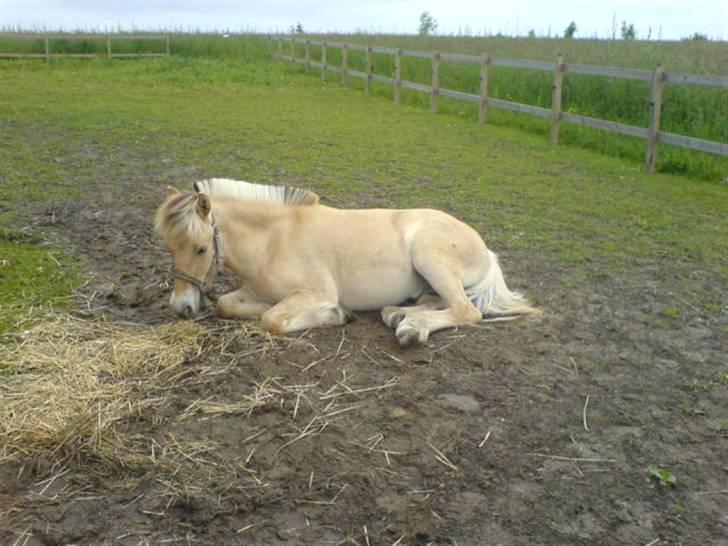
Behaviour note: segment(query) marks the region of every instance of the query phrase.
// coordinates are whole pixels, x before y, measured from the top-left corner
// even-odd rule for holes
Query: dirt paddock
[[[248,325],[205,317],[198,322],[207,331],[201,351],[187,356],[182,365],[199,381],[182,381],[166,390],[157,409],[116,424],[151,461],[165,452],[171,465],[138,464],[112,468],[92,458],[71,461],[59,470],[22,461],[0,464],[0,543],[24,545],[99,544],[349,544],[353,545],[718,544],[728,536],[728,431],[725,356],[725,319],[710,318],[683,302],[684,314],[671,318],[660,312],[674,303],[682,279],[664,276],[659,266],[643,268],[638,275],[576,274],[537,255],[498,249],[508,283],[536,295],[545,317],[538,322],[480,326],[436,333],[427,345],[402,351],[376,313],[358,313],[346,327],[313,330],[285,338],[269,338]],[[86,315],[155,326],[175,321],[167,307],[169,257],[151,233],[151,216],[161,194],[159,188],[146,190],[135,205],[123,209],[99,197],[31,212],[40,224],[52,214],[51,234],[91,270],[90,281],[78,292],[79,307]],[[707,272],[692,271],[692,279],[720,299],[722,283]],[[648,471],[649,464],[671,472],[677,483],[666,486]],[[218,283],[218,294],[235,284],[225,276]]]

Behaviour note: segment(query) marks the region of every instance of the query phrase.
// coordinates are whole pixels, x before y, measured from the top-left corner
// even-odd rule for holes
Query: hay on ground
[[[148,457],[120,433],[126,420],[159,410],[165,399],[159,395],[184,369],[186,363],[201,352],[205,330],[193,322],[179,322],[154,328],[125,324],[86,321],[66,315],[58,315],[21,334],[17,343],[0,347],[0,360],[10,374],[0,379],[0,462],[15,460],[58,468],[73,459],[93,458],[112,465],[138,464]]]

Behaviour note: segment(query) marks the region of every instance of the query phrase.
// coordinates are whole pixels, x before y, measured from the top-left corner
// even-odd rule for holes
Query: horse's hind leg
[[[482,318],[482,312],[475,307],[466,294],[463,287],[463,280],[466,266],[458,261],[455,257],[442,253],[434,255],[441,259],[433,259],[432,247],[430,246],[413,255],[413,262],[417,271],[428,283],[441,300],[434,308],[432,304],[418,307],[408,312],[397,326],[395,332],[400,345],[405,346],[415,342],[425,343],[431,332],[446,328],[478,323]]]
[[[422,343],[426,342],[432,332],[449,327],[453,327],[477,323],[482,319],[482,312],[475,307],[465,294],[460,279],[450,274],[438,275],[437,287],[433,286],[441,295],[446,308],[436,309],[426,306],[419,306],[407,313],[397,326],[395,332],[400,345],[406,346],[416,341]]]
[[[294,290],[289,295],[263,314],[262,319],[263,328],[273,333],[280,334],[317,327],[342,325],[347,322],[350,317],[350,313],[337,304],[328,301],[320,295],[308,290]]]
[[[384,323],[392,329],[396,329],[400,322],[406,318],[410,314],[429,309],[432,310],[443,309],[446,305],[440,296],[431,293],[427,293],[417,299],[415,305],[401,306],[390,306],[384,307],[381,311],[381,316]]]

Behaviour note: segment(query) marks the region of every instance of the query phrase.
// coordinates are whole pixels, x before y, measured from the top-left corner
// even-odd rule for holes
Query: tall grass
[[[678,41],[640,41],[545,38],[515,38],[499,36],[478,37],[456,36],[417,36],[349,34],[305,35],[310,39],[365,44],[374,44],[386,47],[400,47],[404,49],[426,51],[437,50],[454,53],[477,54],[486,51],[495,57],[525,58],[553,62],[559,54],[564,56],[566,62],[610,66],[621,66],[653,70],[656,64],[663,64],[669,71],[703,74],[724,74],[728,72],[728,43],[703,40]]]
[[[707,41],[651,42],[608,40],[573,40],[542,38],[476,37],[424,37],[356,34],[350,35],[300,36],[296,54],[303,57],[303,38],[354,43],[365,43],[414,50],[477,54],[486,50],[494,57],[524,58],[554,62],[558,54],[563,54],[567,63],[589,64],[652,69],[659,63],[669,72],[719,75],[728,73],[728,43]],[[646,82],[566,73],[564,81],[562,107],[565,111],[643,127],[647,126],[651,87]],[[728,90],[671,84],[665,88],[661,126],[664,131],[720,142],[728,142]],[[192,59],[221,58],[246,62],[266,61],[277,46],[264,35],[217,35],[199,34],[172,34],[171,50],[172,56]],[[491,66],[489,96],[549,108],[551,104],[552,73],[548,72]],[[679,172],[710,180],[722,180],[728,178],[728,159],[718,156],[660,144],[657,168],[664,172]],[[596,149],[605,154],[626,157],[642,162],[646,143],[642,140],[562,123],[561,142]],[[448,61],[440,64],[440,87],[478,94],[479,86],[479,66]],[[516,126],[545,137],[548,132],[548,121],[523,114],[490,109],[488,123]],[[52,52],[105,53],[105,34],[99,32],[98,39],[76,40],[54,39],[51,44]],[[114,34],[113,52],[165,52],[163,40],[130,40]],[[431,64],[428,60],[408,57],[403,60],[403,79],[429,84]],[[43,39],[21,40],[0,34],[0,52],[44,52]],[[475,119],[477,114],[473,105],[444,98],[440,102],[440,111]],[[392,55],[373,54],[374,73],[393,76],[394,60]],[[403,90],[402,101],[406,104],[427,106],[430,97],[413,91]],[[347,59],[352,69],[364,71],[365,53],[351,50]],[[373,94],[391,99],[393,91],[390,86],[374,83]],[[326,58],[330,65],[341,66],[341,52],[329,47]],[[311,60],[321,60],[321,48],[311,46]],[[350,77],[351,87],[361,87],[361,82]],[[331,74],[326,77],[333,81],[339,75]],[[290,45],[284,42],[284,52],[288,53]]]
[[[669,72],[719,75],[728,73],[728,43],[706,41],[650,42],[489,37],[436,37],[344,35],[326,35],[310,39],[355,43],[364,43],[421,51],[438,50],[451,53],[477,54],[486,50],[493,57],[554,61],[561,53],[569,63],[652,69],[659,63]],[[562,94],[562,109],[567,112],[643,127],[647,127],[650,98],[649,82],[566,73]],[[724,143],[728,142],[728,89],[709,88],[683,84],[666,85],[663,100],[661,130],[668,132]],[[496,66],[490,66],[489,93],[491,97],[550,108],[553,77],[551,72]],[[728,179],[728,158],[666,145],[659,145],[658,169],[664,172],[679,172],[710,180]],[[605,154],[626,157],[642,162],[646,145],[643,140],[562,123],[561,142],[597,149]],[[480,83],[479,65],[445,61],[440,64],[439,87],[478,94]],[[548,121],[523,114],[490,109],[488,123],[511,125],[546,136],[549,130]],[[404,57],[402,71],[403,79],[424,84],[430,84],[431,62],[427,59]],[[440,111],[476,118],[475,106],[440,98]],[[394,59],[391,55],[373,54],[373,72],[388,76],[394,76]],[[427,106],[430,97],[417,92],[402,90],[402,102]],[[352,69],[365,70],[365,53],[351,50],[347,60]],[[390,86],[375,83],[372,90],[375,95],[391,97],[394,92]],[[340,65],[340,53],[329,47],[327,54],[328,64]],[[320,48],[311,47],[311,59],[320,60]],[[304,55],[304,45],[298,45],[296,56]],[[284,52],[290,51],[290,43],[285,43]]]
[[[198,58],[202,57],[213,58],[235,58],[248,62],[269,58],[269,41],[265,35],[219,35],[196,33],[198,34],[170,34],[171,54],[175,56]],[[72,39],[73,33],[48,32],[52,37],[50,41],[50,53],[95,53],[102,57],[106,55],[106,33],[83,32],[84,39]],[[127,33],[112,33],[112,53],[166,53],[165,39],[129,39]],[[0,53],[45,53],[44,33],[37,33],[37,38],[18,38],[9,33],[1,33],[0,38]],[[164,32],[134,32],[133,37],[146,35],[163,36]],[[24,33],[23,36],[31,36],[36,33]]]

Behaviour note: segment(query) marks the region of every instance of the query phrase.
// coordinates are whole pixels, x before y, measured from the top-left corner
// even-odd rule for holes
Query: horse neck
[[[290,208],[259,201],[247,201],[223,198],[217,200],[212,198],[212,211],[213,217],[222,235],[222,242],[225,254],[225,264],[240,275],[244,275],[248,265],[256,263],[267,253],[272,241],[281,231],[277,228],[286,225],[290,216]]]
[[[213,201],[212,209],[215,220],[219,225],[233,231],[242,230],[249,232],[265,231],[281,222],[285,222],[290,214],[289,208],[283,206],[262,201],[249,201],[237,199],[221,198]]]

